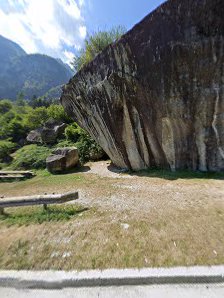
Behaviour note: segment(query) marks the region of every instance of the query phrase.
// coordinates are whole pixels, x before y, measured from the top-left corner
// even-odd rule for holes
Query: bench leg
[[[43,204],[43,207],[46,212],[48,210],[47,205],[48,204]]]
[[[4,212],[4,208],[1,207],[0,210],[0,215],[4,215],[5,213]]]

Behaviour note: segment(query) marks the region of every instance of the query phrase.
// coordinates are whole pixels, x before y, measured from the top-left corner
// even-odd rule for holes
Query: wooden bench
[[[8,180],[11,179],[15,179],[30,178],[34,176],[34,173],[30,171],[0,171],[0,179],[4,179]]]
[[[0,201],[0,214],[4,214],[4,208],[15,207],[21,207],[35,205],[43,205],[43,206],[45,210],[47,209],[47,205],[54,204],[61,204],[78,199],[78,192],[67,192],[69,193],[61,194],[57,194],[37,195],[31,196],[15,197],[1,198]]]

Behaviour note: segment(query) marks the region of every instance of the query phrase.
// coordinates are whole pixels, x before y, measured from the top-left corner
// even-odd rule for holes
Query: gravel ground
[[[97,186],[90,186],[80,190],[80,202],[87,205],[98,206],[102,208],[134,212],[138,214],[139,212],[146,213],[151,210],[164,211],[175,208],[181,209],[203,207],[206,208],[215,204],[223,206],[224,200],[224,185],[223,180],[207,179],[181,179],[171,180],[155,177],[149,177],[126,174],[112,168],[112,171],[108,169],[109,163],[100,161],[102,162],[89,163],[90,170],[86,174],[87,176],[92,174],[96,175],[100,178]]]

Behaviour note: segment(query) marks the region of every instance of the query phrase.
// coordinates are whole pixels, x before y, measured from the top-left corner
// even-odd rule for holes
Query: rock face
[[[70,148],[66,147],[67,148],[59,148],[55,150],[52,152],[53,154],[47,158],[46,162],[48,171],[52,173],[58,173],[63,172],[67,170],[76,166],[79,160],[78,151],[79,150],[75,147]]]
[[[65,87],[61,99],[62,104],[69,115],[90,133],[118,167],[137,170],[157,166],[173,169],[188,169],[206,171],[224,171],[224,16],[224,0],[170,0],[162,5],[126,34],[117,42],[109,46],[90,63],[74,76]]]

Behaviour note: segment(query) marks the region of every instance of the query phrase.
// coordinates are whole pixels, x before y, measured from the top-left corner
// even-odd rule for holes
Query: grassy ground
[[[38,172],[37,177],[24,181],[0,184],[2,194],[6,196],[41,193],[61,192],[75,190],[79,190],[80,199],[77,203],[59,207],[50,207],[47,212],[40,207],[11,208],[6,210],[7,216],[0,216],[0,269],[72,269],[141,267],[185,265],[220,264],[224,262],[224,188],[223,183],[224,175],[211,175],[195,174],[183,172],[174,174],[161,171],[142,172],[137,175],[107,175],[102,176],[103,168],[99,168],[93,173],[75,173],[53,176],[44,171]]]

